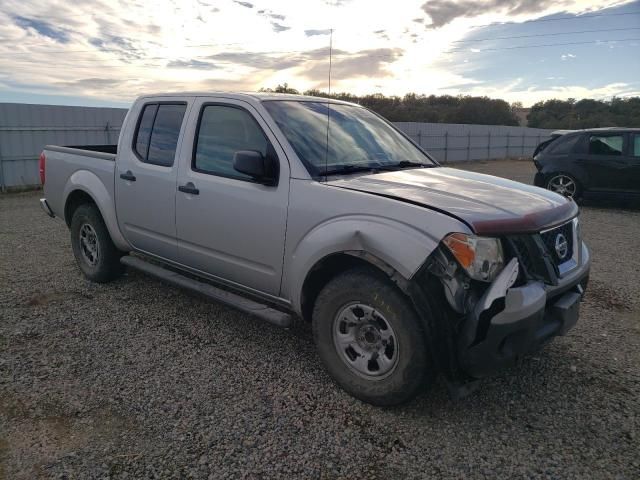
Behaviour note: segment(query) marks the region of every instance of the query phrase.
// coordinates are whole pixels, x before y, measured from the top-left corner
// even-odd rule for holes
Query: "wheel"
[[[569,198],[578,199],[581,193],[580,185],[576,179],[570,175],[565,173],[558,173],[550,176],[547,181],[546,188],[557,193]]]
[[[384,406],[400,404],[413,398],[421,388],[433,382],[435,373],[427,348],[420,322],[408,299],[382,274],[372,269],[354,269],[335,277],[323,288],[316,300],[312,317],[314,339],[320,356],[327,370],[341,387],[356,398],[375,405]]]
[[[85,204],[78,207],[73,214],[70,227],[72,249],[77,263],[84,275],[90,280],[100,283],[108,282],[118,277],[124,271],[119,259],[124,254],[118,250],[113,243],[99,211],[93,204]]]

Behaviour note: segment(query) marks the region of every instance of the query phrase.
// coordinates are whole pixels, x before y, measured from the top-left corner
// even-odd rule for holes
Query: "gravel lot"
[[[457,402],[450,401],[442,384],[408,405],[391,409],[374,408],[355,400],[336,387],[320,365],[309,330],[303,325],[285,331],[134,272],[109,285],[91,284],[82,277],[74,262],[65,225],[48,219],[38,208],[38,192],[0,196],[0,478],[188,477],[207,478],[460,478],[464,477],[640,478],[640,273],[640,211],[627,208],[585,206],[582,211],[583,230],[593,254],[592,280],[577,327],[566,337],[558,338],[539,354],[483,383],[477,393]],[[473,169],[530,182],[533,173],[530,162],[500,162],[474,164]]]

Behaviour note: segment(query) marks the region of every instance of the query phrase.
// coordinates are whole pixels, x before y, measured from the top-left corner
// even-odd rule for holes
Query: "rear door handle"
[[[120,174],[120,178],[124,180],[133,182],[136,181],[136,177],[134,176],[130,170],[129,170],[124,173]]]
[[[199,191],[192,182],[189,182],[185,185],[178,186],[178,190],[181,192],[193,195],[198,195]]]

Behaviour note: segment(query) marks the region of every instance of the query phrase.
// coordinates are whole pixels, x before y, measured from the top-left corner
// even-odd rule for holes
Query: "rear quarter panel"
[[[46,180],[44,188],[44,192],[51,209],[57,217],[64,219],[64,211],[66,202],[70,194],[77,190],[87,193],[94,201],[99,209],[112,238],[117,247],[123,250],[129,250],[130,246],[118,229],[114,199],[114,185],[115,161],[88,155],[67,153],[45,148],[46,164]]]

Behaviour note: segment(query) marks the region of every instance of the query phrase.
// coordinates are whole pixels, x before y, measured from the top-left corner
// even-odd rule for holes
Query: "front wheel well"
[[[355,251],[353,252],[342,252],[333,254],[326,257],[317,262],[309,272],[304,281],[301,293],[301,311],[303,319],[307,321],[311,321],[313,309],[318,295],[325,285],[332,279],[338,275],[348,270],[358,267],[366,267],[383,273],[390,278],[399,286],[401,290],[405,291],[407,282],[395,269],[376,257],[365,252]]]
[[[64,216],[65,222],[70,228],[73,215],[77,208],[84,204],[91,204],[95,205],[95,202],[91,196],[82,190],[74,190],[67,198],[64,209]]]

